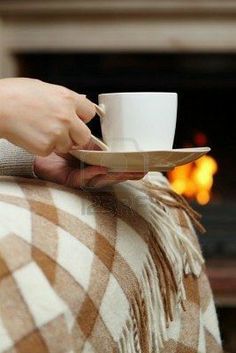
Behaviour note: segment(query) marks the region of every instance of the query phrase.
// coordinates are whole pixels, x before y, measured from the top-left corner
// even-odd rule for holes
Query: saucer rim
[[[207,146],[202,147],[182,148],[167,150],[159,150],[131,151],[119,151],[99,150],[73,150],[73,152],[89,153],[96,154],[102,154],[100,153],[109,154],[119,154],[123,153],[125,154],[129,154],[146,153],[192,153],[200,153],[205,152],[207,153],[211,151],[211,148]]]

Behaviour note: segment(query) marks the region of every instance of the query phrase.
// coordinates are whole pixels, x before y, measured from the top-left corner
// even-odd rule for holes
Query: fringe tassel
[[[149,195],[158,202],[168,207],[174,208],[181,209],[186,212],[196,229],[201,233],[205,233],[205,228],[201,224],[199,220],[201,219],[201,215],[197,212],[191,207],[183,196],[179,195],[172,190],[170,188],[163,178],[162,186],[155,180],[151,179],[152,173],[149,173],[142,181],[144,186],[145,186]]]
[[[147,256],[147,261],[143,269],[140,280],[140,291],[136,293],[130,307],[130,317],[127,321],[122,333],[119,343],[119,353],[124,353],[131,352],[129,353],[158,352],[164,345],[164,343],[167,339],[167,331],[165,315],[165,309],[164,307],[156,268],[151,256]]]
[[[150,227],[150,233],[148,239],[149,252],[139,281],[141,289],[135,295],[130,308],[130,314],[123,331],[119,344],[120,353],[159,353],[168,337],[168,329],[170,322],[177,318],[184,307],[186,296],[184,285],[184,276],[190,274],[199,277],[204,261],[200,251],[194,242],[195,233],[193,225],[201,232],[205,232],[199,221],[200,215],[192,209],[184,199],[169,189],[167,180],[159,173],[149,173],[141,182],[127,182],[113,188],[116,196],[130,207],[130,198],[135,200],[135,196],[149,199],[141,205],[136,202],[132,203],[132,208],[146,220]],[[180,226],[177,218],[179,210],[184,218],[186,228]]]

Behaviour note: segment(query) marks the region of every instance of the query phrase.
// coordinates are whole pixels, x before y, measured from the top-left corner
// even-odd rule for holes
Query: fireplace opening
[[[97,101],[97,94],[104,92],[153,91],[173,91],[178,93],[178,116],[175,143],[174,147],[209,145],[212,149],[208,162],[209,175],[202,176],[198,169],[199,178],[206,178],[208,187],[199,197],[190,193],[185,195],[203,215],[203,222],[208,231],[208,236],[200,238],[206,257],[213,257],[234,257],[236,253],[236,241],[235,237],[236,225],[236,192],[235,181],[236,167],[234,161],[236,153],[235,128],[236,54],[228,53],[221,54],[193,53],[184,54],[168,53],[89,53],[32,53],[16,54],[18,65],[18,75],[37,78],[50,82],[63,85],[74,90],[88,95],[93,101]],[[100,136],[99,120],[95,119],[90,124],[93,133]],[[197,165],[193,164],[191,171],[196,174]],[[177,177],[169,173],[169,177],[172,182]],[[191,177],[186,169],[186,180],[189,181]],[[200,169],[206,171],[206,164]],[[177,174],[178,169],[173,173]]]

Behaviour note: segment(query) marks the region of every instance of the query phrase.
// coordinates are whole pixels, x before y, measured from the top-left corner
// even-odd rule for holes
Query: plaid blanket
[[[40,181],[21,178],[0,177],[0,353],[10,353],[155,353],[217,353],[222,351],[214,304],[199,247],[192,223],[200,227],[195,214],[181,198],[170,191],[167,183],[159,173],[138,182],[127,182],[116,186],[111,190],[98,193],[72,190],[56,185]]]

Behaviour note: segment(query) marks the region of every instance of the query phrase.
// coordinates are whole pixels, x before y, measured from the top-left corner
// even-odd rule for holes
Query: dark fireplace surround
[[[127,53],[52,53],[32,53],[16,54],[18,66],[18,75],[38,78],[46,81],[64,85],[78,92],[85,93],[91,100],[96,101],[98,94],[104,92],[155,91],[173,91],[178,93],[178,114],[175,147],[182,147],[189,144],[194,144],[194,135],[198,132],[204,133],[207,137],[207,143],[212,149],[211,154],[217,161],[219,168],[214,180],[213,195],[209,204],[205,206],[194,205],[203,215],[203,222],[208,231],[206,236],[200,237],[206,257],[229,257],[233,258],[236,254],[236,240],[235,236],[236,226],[236,207],[235,168],[234,157],[236,153],[235,136],[235,105],[236,73],[236,54],[224,54],[210,53],[195,54]],[[95,118],[90,124],[93,133],[100,136],[99,120]]]

